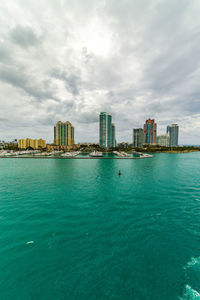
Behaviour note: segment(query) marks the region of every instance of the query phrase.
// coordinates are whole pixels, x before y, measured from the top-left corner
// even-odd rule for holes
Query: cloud
[[[77,115],[75,119],[77,122],[81,123],[90,124],[94,123],[98,123],[99,119],[98,113],[97,115],[95,110],[94,112],[82,112],[82,113]]]
[[[79,86],[81,83],[81,81],[78,70],[77,69],[77,74],[75,70],[61,71],[58,69],[53,69],[51,73],[51,76],[54,78],[56,78],[64,82],[65,84],[66,89],[70,92],[75,96],[79,94]]]
[[[5,45],[2,43],[0,43],[0,61],[3,62],[9,62],[10,60],[10,54],[9,47]]]
[[[28,71],[27,70],[23,70],[18,67],[9,66],[0,66],[0,79],[1,81],[9,84],[23,91],[28,95],[32,97],[32,101],[39,102],[48,100],[50,98],[58,101],[54,95],[54,93],[52,89],[51,91],[50,84],[50,80],[46,80],[42,79],[39,80],[32,75],[27,76]]]
[[[16,25],[16,27],[11,30],[10,35],[11,40],[15,43],[22,47],[27,47],[34,46],[38,45],[41,41],[41,37],[40,39],[33,30],[32,28],[28,27],[24,27],[20,25]]]
[[[165,132],[167,125],[176,121],[180,126],[180,143],[199,143],[200,133],[197,129],[200,125],[200,94],[199,90],[200,70],[199,58],[200,44],[200,22],[199,18],[200,4],[194,0],[154,0],[124,0],[120,1],[110,0],[101,1],[93,0],[80,1],[76,0],[45,0],[41,2],[30,0],[2,0],[1,4],[0,27],[0,112],[0,139],[6,139],[25,136],[35,137],[39,135],[51,142],[53,138],[53,125],[59,120],[70,120],[75,127],[76,141],[98,141],[98,117],[100,111],[107,111],[112,114],[118,141],[132,141],[132,127],[142,127],[146,118],[156,118],[159,133]]]

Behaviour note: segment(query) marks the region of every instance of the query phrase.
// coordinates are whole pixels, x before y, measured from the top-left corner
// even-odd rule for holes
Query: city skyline
[[[141,148],[146,145],[156,145],[169,147],[174,147],[179,146],[179,125],[175,124],[167,125],[165,134],[157,135],[157,124],[155,119],[148,118],[145,122],[143,128],[133,128],[133,133],[132,140],[131,144],[135,147]],[[108,150],[116,147],[118,143],[117,144],[116,137],[116,129],[115,125],[112,121],[112,115],[107,112],[100,112],[99,117],[99,140],[98,144],[103,148]],[[54,138],[53,143],[48,143],[57,146],[71,146],[75,144],[74,126],[68,121],[64,122],[58,120],[54,128]],[[32,139],[28,138],[24,139],[18,139],[18,145],[24,145],[28,141]]]
[[[41,2],[33,1],[20,1],[2,0],[0,7],[1,11],[0,20],[0,88],[1,95],[0,104],[0,140],[10,140],[29,136],[33,138],[44,137],[48,143],[52,141],[52,126],[59,120],[70,120],[76,129],[76,142],[98,142],[98,111],[108,111],[114,117],[117,130],[117,141],[132,141],[132,128],[140,128],[145,120],[152,116],[159,123],[158,135],[165,134],[167,124],[179,123],[180,132],[179,144],[199,144],[200,138],[199,72],[198,59],[200,42],[198,38],[200,3],[196,1],[148,1],[144,0],[108,1],[87,0],[83,1],[71,0],[67,1],[45,0]]]

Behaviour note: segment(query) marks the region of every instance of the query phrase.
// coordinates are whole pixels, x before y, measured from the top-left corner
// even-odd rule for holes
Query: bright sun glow
[[[99,22],[93,22],[93,23],[83,30],[81,34],[81,39],[83,47],[86,47],[88,52],[97,55],[102,56],[106,56],[110,53],[112,41],[111,43],[111,35],[109,31],[103,25],[98,23]]]
[[[111,46],[111,42],[109,38],[105,36],[101,36],[97,34],[98,35],[90,36],[90,38],[86,41],[86,45],[85,45],[89,52],[91,52],[97,55],[107,56],[109,54]]]

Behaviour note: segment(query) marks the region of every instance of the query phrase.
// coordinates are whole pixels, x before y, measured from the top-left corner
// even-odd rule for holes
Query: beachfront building
[[[68,121],[64,122],[58,121],[54,127],[54,145],[67,146],[75,145],[74,144],[74,128],[70,122]]]
[[[157,130],[157,124],[156,124],[154,119],[149,119],[151,118],[147,119],[144,125],[144,143],[150,145],[154,145],[156,144]]]
[[[18,148],[20,149],[24,149],[31,148],[35,150],[35,149],[37,150],[38,149],[42,149],[46,148],[46,141],[42,139],[33,139],[28,138],[24,139],[19,139],[18,142]]]
[[[109,113],[105,112],[101,112],[99,116],[99,146],[105,149],[110,149],[114,147],[115,147],[116,144],[115,139],[116,141],[115,134],[115,126],[112,122],[112,117]]]
[[[170,141],[169,133],[168,133],[166,134],[165,134],[157,136],[157,145],[165,147],[169,147],[169,139]]]
[[[141,148],[143,147],[144,139],[144,130],[141,128],[134,128],[133,131],[133,146],[136,147]]]
[[[115,125],[116,124],[112,123],[112,148],[115,148],[116,146],[116,142],[115,129]]]
[[[178,146],[178,142],[179,130],[179,126],[177,124],[174,124],[167,126],[167,133],[169,133],[169,145],[170,147],[174,147]]]

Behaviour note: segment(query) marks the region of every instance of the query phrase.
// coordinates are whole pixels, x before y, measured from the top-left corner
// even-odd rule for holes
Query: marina
[[[94,151],[90,153],[89,156],[93,158],[95,157],[100,158],[98,157],[103,157],[103,153],[102,152]]]
[[[16,152],[10,151],[4,151],[0,152],[0,158],[22,158],[53,159],[137,159],[152,158],[153,156],[149,154],[145,153],[131,152],[133,153],[120,152],[114,151],[110,153],[105,153],[96,151],[89,153],[85,153],[80,151],[68,152],[63,153],[62,151],[44,152],[34,151],[30,151],[26,150],[28,151],[20,151]]]

